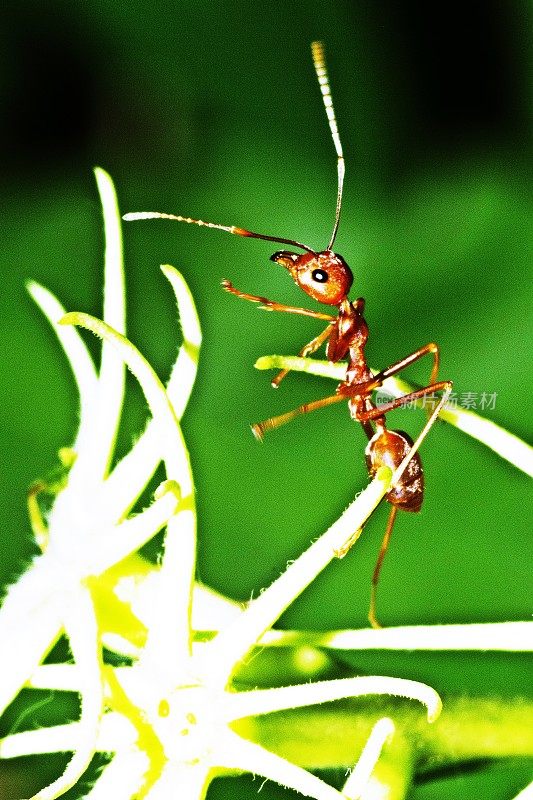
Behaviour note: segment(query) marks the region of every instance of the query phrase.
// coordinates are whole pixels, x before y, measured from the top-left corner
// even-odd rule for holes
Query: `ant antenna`
[[[311,46],[313,61],[315,69],[322,95],[331,133],[337,156],[338,187],[334,227],[330,241],[327,249],[331,251],[338,231],[341,210],[344,178],[345,170],[345,162],[334,109],[331,94],[325,58],[323,42],[313,41]]]
[[[235,226],[225,226],[223,225],[171,214],[156,212],[134,212],[123,215],[124,221],[132,221],[150,219],[166,219],[222,230],[240,236],[260,239],[294,246],[316,255],[316,251],[308,246],[294,240],[260,234]]]

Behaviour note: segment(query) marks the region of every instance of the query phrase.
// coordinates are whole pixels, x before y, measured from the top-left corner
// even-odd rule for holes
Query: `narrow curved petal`
[[[0,740],[0,759],[17,758],[22,756],[37,755],[52,753],[71,752],[79,735],[79,722],[64,725],[40,728],[11,735]]]
[[[167,481],[162,494],[146,509],[140,513],[124,521],[111,531],[106,531],[95,543],[94,551],[85,558],[83,567],[85,575],[98,575],[140,548],[162,529],[176,512],[181,495],[177,483],[173,481]]]
[[[179,271],[170,265],[162,265],[161,270],[170,283],[174,291],[183,335],[183,342],[178,353],[178,357],[172,369],[167,388],[167,393],[170,399],[177,417],[181,419],[186,407],[197,373],[202,336],[199,320],[193,298],[185,280]]]
[[[54,594],[55,573],[49,569],[49,560],[44,556],[40,556],[15,584],[9,587],[0,612],[0,639],[2,646],[0,692],[0,714],[15,697],[58,639],[62,626],[61,598]]]
[[[533,478],[533,448],[528,444],[492,421],[482,417],[467,409],[458,408],[456,409],[445,409],[441,412],[440,417],[487,446],[503,458]]]
[[[201,337],[201,330],[195,304],[189,289],[182,275],[173,267],[166,265],[162,268],[164,274],[170,282],[175,293],[183,339],[167,387],[167,395],[173,407],[177,419],[181,419],[192,391],[197,372]],[[118,463],[104,485],[103,492],[103,502],[109,513],[110,519],[118,519],[130,509],[157,468],[162,456],[155,422],[151,419],[146,429],[127,455]]]
[[[26,684],[27,688],[41,689],[53,691],[59,691],[80,692],[80,684],[76,664],[58,663],[53,664],[43,664],[37,667],[28,680]]]
[[[109,174],[101,168],[96,167],[94,171],[102,207],[105,232],[104,291],[103,312],[104,321],[120,333],[125,334],[125,280],[124,276],[121,220],[116,193],[113,182]]]
[[[232,734],[228,731],[220,740],[215,756],[216,766],[243,772],[248,772],[265,777],[287,788],[291,788],[307,797],[317,800],[347,800],[341,793],[311,773],[274,754],[259,745]]]
[[[190,653],[191,639],[190,622],[196,551],[196,518],[194,492],[189,456],[178,421],[164,387],[150,365],[137,349],[124,337],[103,322],[89,315],[77,312],[65,315],[61,324],[75,324],[87,328],[100,337],[112,342],[129,368],[137,379],[145,396],[156,425],[159,450],[165,464],[168,478],[177,481],[182,491],[182,499],[179,512],[169,520],[162,566],[159,575],[159,588],[148,639],[143,655],[146,659],[169,664],[170,669],[178,664],[184,665]],[[172,625],[169,624],[169,614],[173,615]]]
[[[434,721],[440,713],[442,704],[438,693],[426,684],[411,680],[377,676],[351,678],[321,681],[279,688],[226,694],[226,714],[229,721],[248,716],[254,716],[292,708],[307,706],[341,699],[371,695],[391,695],[416,700],[427,707],[428,721]]]
[[[78,388],[80,403],[80,424],[74,449],[79,449],[80,443],[87,440],[91,427],[97,402],[98,378],[93,361],[86,346],[77,330],[61,327],[58,323],[65,313],[65,309],[51,292],[35,281],[28,281],[27,286],[28,292],[50,323],[66,355]]]
[[[17,758],[23,756],[65,752],[72,752],[77,746],[83,735],[82,723],[77,722],[67,724],[35,729],[7,736],[0,740],[0,758]],[[94,750],[98,752],[117,752],[124,753],[132,750],[138,737],[138,732],[130,722],[122,715],[112,712],[105,715],[100,724]]]
[[[486,651],[529,652],[533,651],[533,621],[509,621],[508,622],[387,627],[380,629],[343,630],[322,632],[300,631],[268,631],[262,638],[260,644],[264,646],[306,646],[343,650],[373,650]]]
[[[274,354],[260,357],[256,360],[254,367],[259,370],[282,369],[286,369],[296,372],[303,372],[320,377],[330,378],[339,381],[345,381],[347,366],[346,362],[332,362],[300,356],[287,356]]]
[[[0,691],[0,714],[13,701],[25,684],[27,680],[51,649],[59,637],[61,630],[61,611],[59,603],[55,602],[45,603],[33,616],[26,618],[20,617],[18,629],[12,629],[7,637],[2,637],[2,651]]]
[[[92,788],[84,796],[84,800],[130,800],[135,797],[140,785],[142,784],[143,776],[148,768],[148,759],[143,752],[136,750],[130,752],[126,752],[115,755],[110,763],[105,766]]]
[[[342,789],[342,794],[349,800],[358,800],[362,798],[385,743],[392,737],[395,729],[394,723],[390,718],[384,717],[375,723],[361,754],[357,762]]]
[[[390,471],[386,470],[375,478],[346,509],[338,520],[298,558],[292,562],[283,574],[256,599],[252,601],[239,618],[228,628],[219,633],[210,648],[209,663],[204,667],[216,681],[225,684],[240,661],[261,636],[331,561],[356,530],[361,528],[387,492],[391,477]]]
[[[103,169],[97,167],[94,171],[102,206],[105,234],[104,288],[103,309],[103,320],[120,333],[125,334],[126,327],[125,316],[125,287],[121,225],[121,221],[117,198],[112,179]],[[123,401],[125,384],[124,363],[111,344],[104,340],[98,386],[98,431],[92,444],[91,453],[95,474],[104,479],[113,452]]]
[[[77,312],[70,312],[61,319],[61,325],[76,325],[88,329],[100,338],[112,343],[125,363],[138,381],[156,423],[159,449],[166,466],[168,477],[177,481],[182,490],[184,498],[188,498],[193,492],[192,476],[189,458],[178,421],[164,387],[153,369],[136,347],[123,336],[104,322],[88,314]]]

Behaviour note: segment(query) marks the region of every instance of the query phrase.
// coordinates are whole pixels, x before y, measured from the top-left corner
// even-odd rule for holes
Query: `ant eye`
[[[326,283],[328,279],[328,273],[321,269],[315,269],[312,273],[313,280],[319,283]]]

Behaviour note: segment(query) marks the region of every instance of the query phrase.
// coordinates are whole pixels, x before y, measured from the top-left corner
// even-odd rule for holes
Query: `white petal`
[[[32,298],[48,319],[64,350],[72,370],[78,388],[80,400],[80,425],[74,449],[79,449],[81,443],[87,440],[96,408],[98,379],[95,367],[89,352],[77,330],[73,328],[65,328],[57,324],[64,315],[66,311],[52,293],[36,282],[30,281],[27,285],[27,289]]]
[[[0,612],[0,640],[2,644],[1,678],[0,683],[0,714],[23,687],[27,680],[58,639],[62,625],[62,607],[61,598],[55,591],[56,573],[49,570],[49,560],[44,556],[39,556],[14,585],[9,587]]]
[[[388,695],[408,698],[419,701],[426,706],[429,720],[433,721],[441,711],[440,697],[435,690],[425,684],[415,681],[390,677],[370,676],[329,680],[278,688],[226,694],[226,712],[228,721],[243,717],[269,713],[280,710],[301,707],[351,697],[371,695]]]
[[[350,800],[358,800],[364,796],[364,792],[369,782],[385,742],[390,739],[394,732],[395,728],[393,721],[389,718],[383,717],[375,723],[361,754],[355,766],[342,789],[342,793]]]
[[[309,772],[274,754],[260,746],[229,732],[223,736],[218,744],[214,759],[217,766],[260,775],[288,788],[291,788],[307,797],[315,798],[315,800],[346,800],[341,793]]]
[[[0,758],[14,758],[22,756],[75,751],[83,740],[83,728],[80,721],[68,724],[41,728],[11,735],[0,740]],[[117,713],[111,712],[104,716],[99,727],[95,750],[99,752],[128,752],[133,748],[139,733],[125,717]]]
[[[94,550],[84,560],[83,569],[86,576],[97,575],[106,570],[140,548],[163,528],[176,512],[180,497],[179,486],[173,481],[167,481],[163,486],[163,493],[153,502],[151,506],[140,513],[124,521],[110,531],[105,531],[95,543]]]
[[[125,288],[122,246],[121,221],[115,190],[110,176],[100,168],[95,168],[95,174],[103,212],[106,245],[105,252],[103,320],[121,334],[125,334]],[[98,390],[98,429],[92,444],[92,461],[95,472],[101,479],[105,476],[113,451],[123,402],[125,381],[123,361],[109,342],[103,341]]]
[[[233,624],[218,635],[209,648],[209,661],[204,666],[211,679],[225,685],[234,668],[261,636],[331,561],[354,532],[363,526],[386,492],[390,482],[390,473],[383,477],[376,477],[344,512],[338,520],[298,558],[290,564],[284,573],[256,598]]]
[[[168,523],[163,561],[159,577],[159,589],[147,645],[143,652],[144,658],[168,665],[170,671],[175,670],[178,664],[184,664],[190,652],[190,621],[196,550],[196,517],[194,491],[189,457],[180,426],[165,390],[153,369],[137,349],[124,337],[101,321],[89,315],[76,312],[63,317],[62,324],[76,324],[87,328],[97,335],[112,342],[129,368],[137,379],[145,396],[156,425],[159,451],[164,461],[168,478],[177,481],[182,491],[180,510]],[[169,614],[173,616],[170,625]]]
[[[305,645],[322,648],[345,650],[380,650],[477,651],[533,652],[533,621],[509,621],[507,622],[387,627],[382,629],[339,630],[320,633],[301,631],[269,631],[261,638],[261,645],[269,646],[292,646]]]
[[[72,752],[76,747],[76,743],[79,735],[79,722],[64,725],[41,728],[11,735],[0,740],[0,757],[5,759],[31,755],[39,755],[47,753]]]
[[[43,689],[54,691],[65,691],[78,692],[80,689],[80,682],[77,668],[75,664],[59,663],[52,664],[43,664],[37,667],[27,682],[27,688]]]
[[[151,419],[145,431],[126,456],[117,465],[105,483],[103,501],[111,519],[117,519],[130,509],[155,471],[162,457],[161,449],[159,445],[156,423]],[[198,317],[192,296],[181,274],[172,267],[166,266],[162,270],[170,282],[175,293],[183,336],[183,340],[167,386],[167,393],[177,418],[181,419],[191,393],[197,372],[201,334]]]

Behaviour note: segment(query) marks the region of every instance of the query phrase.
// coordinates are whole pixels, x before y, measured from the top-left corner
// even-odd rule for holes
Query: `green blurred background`
[[[309,42],[320,37],[326,44],[333,94],[347,161],[343,218],[336,246],[355,272],[353,295],[366,297],[370,364],[380,369],[433,339],[442,346],[442,378],[453,378],[457,392],[498,393],[490,418],[526,439],[530,433],[530,304],[528,272],[532,241],[526,167],[530,153],[531,4],[521,0],[427,4],[419,0],[248,4],[239,0],[212,2],[26,2],[0,11],[0,158],[2,165],[1,267],[2,271],[3,492],[0,579],[11,582],[35,551],[25,511],[26,488],[55,464],[58,447],[72,443],[77,411],[72,379],[52,335],[24,292],[24,279],[33,277],[55,291],[67,308],[100,313],[103,246],[101,216],[91,168],[98,163],[114,176],[123,212],[156,208],[296,239],[323,249],[331,233],[336,189],[335,157],[311,62]],[[129,334],[165,378],[178,344],[173,297],[157,266],[168,261],[183,271],[197,300],[205,338],[199,380],[183,425],[194,465],[200,513],[199,578],[231,596],[245,601],[267,583],[340,513],[366,481],[363,434],[341,406],[325,409],[275,432],[259,447],[247,425],[331,392],[333,383],[293,374],[276,393],[252,364],[262,353],[293,353],[320,329],[313,320],[266,314],[221,292],[220,279],[229,278],[241,289],[297,305],[303,300],[285,272],[268,260],[272,245],[168,222],[125,224]],[[489,621],[527,618],[531,610],[531,501],[527,477],[483,447],[443,424],[436,426],[422,449],[428,491],[421,515],[400,515],[382,577],[378,607],[384,624]],[[282,618],[283,626],[318,629],[365,626],[371,573],[388,511],[380,508],[349,558],[334,564]],[[522,694],[530,690],[531,672],[522,656],[398,656],[366,654],[352,661],[360,670],[429,680],[440,692]],[[516,763],[417,788],[413,799],[460,797],[511,798],[527,780],[527,765]],[[121,448],[126,449],[146,414],[133,382]],[[259,786],[248,780],[214,784],[209,797],[253,796]],[[415,434],[424,422],[420,411],[397,411],[393,424]],[[262,798],[285,798],[291,794],[267,783]],[[428,363],[408,373],[414,380],[427,381]]]

